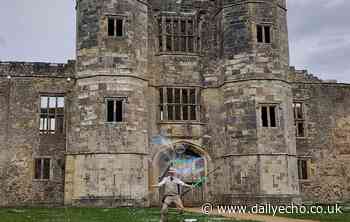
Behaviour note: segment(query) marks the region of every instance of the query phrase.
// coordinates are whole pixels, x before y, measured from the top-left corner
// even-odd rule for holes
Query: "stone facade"
[[[299,71],[289,67],[289,55],[286,0],[263,0],[256,2],[244,0],[184,0],[180,1],[170,0],[77,0],[77,61],[64,64],[0,62],[0,206],[26,205],[123,206],[147,206],[159,204],[160,193],[152,189],[150,185],[157,183],[162,175],[161,165],[171,147],[184,146],[194,156],[203,158],[203,176],[210,174],[207,184],[184,197],[186,204],[193,205],[209,201],[220,203],[278,203],[307,201],[318,202],[346,201],[350,199],[349,166],[350,120],[349,85],[323,81],[304,71]],[[41,96],[64,96],[64,129],[62,133],[42,133]],[[37,158],[50,158],[49,178],[36,178]],[[166,136],[172,142],[166,146],[152,142],[156,135]],[[303,117],[295,117],[295,103],[301,104]],[[295,127],[295,121],[303,123],[302,128]]]

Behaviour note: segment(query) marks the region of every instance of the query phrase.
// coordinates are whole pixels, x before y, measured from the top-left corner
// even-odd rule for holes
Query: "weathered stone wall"
[[[48,135],[41,135],[39,129],[40,107],[40,95],[55,94],[61,94],[68,97],[74,81],[68,82],[67,78],[73,76],[74,64],[67,65],[61,64],[29,63],[7,63],[1,62],[0,67],[0,117],[1,121],[0,138],[0,206],[19,205],[52,204],[63,204],[64,176],[64,155],[66,146],[65,143],[66,134]],[[47,157],[51,158],[51,175],[50,180],[38,180],[34,179],[34,158],[38,157]],[[70,115],[66,111],[65,116]]]
[[[286,79],[286,71],[289,67],[289,51],[287,25],[286,8],[280,5],[285,5],[285,1],[278,2],[276,1],[260,1],[256,2],[235,0],[224,1],[223,12],[223,34],[224,32],[223,43],[224,55],[226,59],[225,64],[225,79],[229,80],[232,79]],[[268,25],[271,29],[271,43],[266,44],[258,43],[256,25]]]
[[[127,189],[131,187],[134,191],[138,186],[146,184],[147,178],[147,162],[144,161],[144,157],[148,152],[148,126],[147,119],[148,115],[147,98],[148,93],[146,89],[147,82],[139,79],[127,77],[95,77],[91,78],[78,80],[76,90],[76,97],[74,101],[74,107],[72,111],[75,114],[71,120],[70,133],[67,158],[77,163],[71,163],[75,166],[73,172],[67,172],[66,177],[71,179],[66,179],[66,204],[70,203],[74,204],[74,199],[81,198],[82,200],[81,204],[89,204],[85,200],[89,195],[92,199],[90,204],[98,199],[109,198],[112,196],[110,190],[98,193],[102,182],[98,185],[91,183],[84,178],[90,177],[92,181],[96,181],[100,178],[109,178],[108,181],[115,176],[117,181],[123,180],[127,181],[135,179],[135,175],[129,169],[127,165],[123,166],[114,164],[110,166],[99,161],[101,154],[110,155],[111,162],[125,161],[142,167],[144,174],[139,183],[130,182],[130,187],[124,186],[119,186],[117,191],[115,191],[115,199],[126,198],[129,194]],[[106,120],[106,103],[105,98],[116,97],[116,96],[128,98],[123,107],[123,122],[109,123]],[[119,169],[123,169],[123,175],[119,174],[113,174],[115,166]],[[69,196],[69,190],[74,190],[73,196]],[[143,190],[139,190],[145,195],[146,186]],[[96,165],[88,165],[96,161]],[[81,188],[83,185],[90,188]]]
[[[350,153],[349,128],[350,120],[349,122],[350,103],[348,99],[350,92],[350,86],[346,84],[318,83],[300,83],[296,82],[293,86],[294,99],[305,104],[304,109],[306,121],[306,138],[297,138],[297,152],[299,157],[305,158],[310,160],[308,169],[309,179],[300,181],[301,193],[304,201],[311,201],[328,203],[338,201],[347,201],[350,197],[350,188],[349,184],[350,180],[349,167]]]
[[[92,205],[117,206],[124,205],[146,196],[148,177],[148,162],[145,156],[149,153],[148,140],[148,116],[148,82],[147,78],[148,54],[148,5],[146,1],[126,0],[114,0],[104,1],[82,0],[77,3],[78,34],[77,45],[77,82],[74,92],[73,104],[71,108],[72,114],[67,152],[68,169],[66,173],[65,190],[65,203],[76,205]],[[123,122],[107,122],[106,115],[107,111],[106,98],[123,98]],[[108,17],[115,17],[123,20],[123,36],[108,36]],[[139,205],[146,206],[148,202],[143,202]]]
[[[255,202],[274,201],[279,199],[286,202],[291,201],[297,197],[299,189],[298,184],[296,161],[295,141],[292,111],[292,92],[289,84],[282,81],[269,81],[255,80],[230,83],[226,83],[222,88],[223,98],[220,108],[216,108],[216,113],[211,114],[210,119],[215,119],[214,126],[221,122],[222,125],[215,128],[211,126],[216,132],[209,131],[212,138],[213,144],[221,144],[215,148],[214,155],[217,159],[216,164],[223,166],[223,170],[214,177],[221,182],[216,184],[217,198],[222,201],[229,202],[247,201],[248,203]],[[260,108],[261,104],[278,104],[278,123],[276,128],[262,128]],[[208,104],[213,104],[213,101],[207,99]],[[219,111],[221,117],[217,116]]]
[[[144,77],[147,67],[148,41],[148,7],[146,3],[142,1],[130,0],[106,0],[102,1],[90,0],[79,0],[77,4],[77,76],[81,77],[92,75],[108,75],[112,74],[125,75],[134,75],[140,77]],[[107,25],[108,27],[108,16],[114,16],[124,20],[124,35],[120,37],[112,36],[108,36]]]

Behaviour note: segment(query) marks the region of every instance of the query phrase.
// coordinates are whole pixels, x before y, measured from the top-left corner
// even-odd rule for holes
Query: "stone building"
[[[63,64],[12,62],[0,62],[0,206],[23,205],[126,206],[134,205],[143,206],[158,205],[162,190],[154,192],[150,187],[163,176],[170,164],[176,167],[180,176],[188,183],[194,183],[204,176],[210,178],[202,186],[184,196],[185,204],[194,205],[209,201],[220,203],[293,202],[327,202],[346,201],[350,199],[350,85],[320,80],[312,75],[289,66],[289,55],[286,0],[77,0],[77,33],[76,60]]]

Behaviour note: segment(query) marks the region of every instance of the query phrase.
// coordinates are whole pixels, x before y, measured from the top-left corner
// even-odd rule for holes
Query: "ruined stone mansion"
[[[201,177],[209,174],[206,184],[184,195],[185,205],[195,205],[209,201],[217,203],[263,203],[308,202],[326,202],[349,201],[350,194],[350,85],[321,80],[305,71],[299,71],[289,65],[289,54],[286,0],[76,0],[77,24],[76,60],[65,64],[16,62],[0,62],[0,206],[25,205],[122,206],[149,206],[158,204],[163,192],[151,188],[164,174],[169,164],[177,168],[180,177],[188,183],[194,183]],[[153,142],[157,136],[169,141],[165,143]]]

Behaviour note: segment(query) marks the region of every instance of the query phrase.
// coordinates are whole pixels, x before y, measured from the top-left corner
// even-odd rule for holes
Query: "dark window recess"
[[[116,122],[122,122],[123,120],[123,101],[119,100],[117,101],[116,102]]]
[[[115,36],[120,37],[124,35],[124,29],[123,25],[124,25],[123,19],[113,18],[108,18],[108,36]]]
[[[271,27],[269,26],[257,25],[257,42],[260,43],[271,43]]]
[[[294,104],[293,102],[293,110],[295,122],[296,132],[296,136],[299,137],[305,137],[306,133],[305,132],[305,119],[304,114],[303,103],[299,102],[295,102]]]
[[[39,158],[34,160],[34,179],[43,179],[47,180],[50,179],[50,174],[51,160],[48,158]]]
[[[269,26],[265,26],[264,28],[265,42],[266,43],[271,43],[270,27]]]
[[[114,122],[114,101],[112,100],[108,101],[107,102],[107,121],[110,122]]]
[[[268,116],[267,107],[262,107],[261,111],[262,117],[262,126],[264,127],[268,127]]]
[[[113,18],[109,18],[108,21],[108,36],[114,36],[115,30],[115,25],[114,27],[115,23],[115,20]]]
[[[123,122],[123,100],[121,99],[107,99],[107,105],[106,103],[107,109],[107,122]]]
[[[199,106],[197,98],[198,94],[196,89],[186,88],[162,88],[159,90],[160,100],[160,120],[177,121],[186,121],[190,120],[194,121],[198,120],[198,114]]]
[[[123,36],[123,20],[121,19],[116,19],[116,36]]]
[[[272,127],[276,127],[276,115],[275,111],[276,107],[275,106],[271,106],[269,107],[270,111],[269,109],[270,113],[270,126]]]
[[[304,137],[305,136],[304,129],[304,123],[302,122],[298,122],[297,125],[297,137]]]
[[[298,160],[298,175],[300,180],[307,180],[308,178],[308,161],[306,160]]]
[[[277,106],[273,105],[266,105],[261,107],[261,115],[262,127],[277,127],[277,114],[276,110]]]
[[[174,111],[173,113],[173,108],[175,108],[171,105],[170,105],[166,108],[168,108],[168,120],[174,120],[173,115]]]
[[[263,43],[263,27],[259,25],[257,27],[257,40],[259,43]]]

